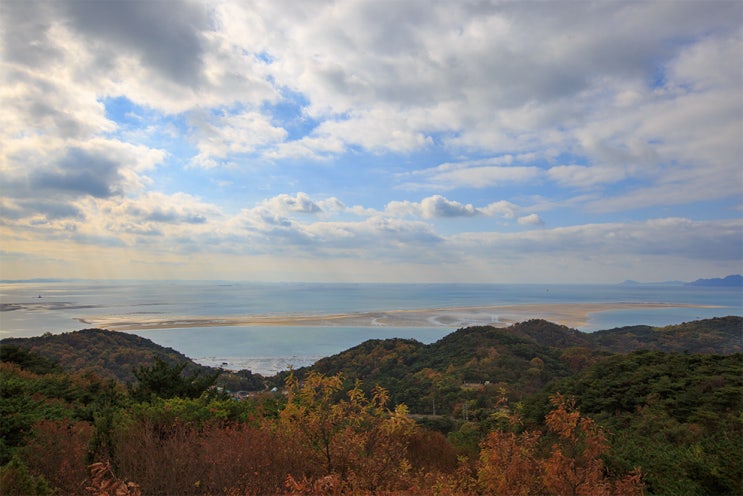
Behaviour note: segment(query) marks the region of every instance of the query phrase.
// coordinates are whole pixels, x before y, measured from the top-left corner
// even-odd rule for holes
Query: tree
[[[498,430],[492,431],[482,445],[478,475],[481,485],[486,492],[498,494],[543,494],[580,495],[641,494],[643,487],[639,468],[622,478],[609,477],[605,469],[602,457],[608,453],[608,444],[602,429],[591,418],[583,417],[575,407],[574,401],[558,393],[549,398],[554,408],[546,417],[547,435],[542,435],[536,431],[527,431],[520,434]],[[519,417],[509,411],[509,419],[512,424],[520,422]]]
[[[132,398],[138,401],[148,401],[154,396],[158,396],[164,399],[175,397],[192,398],[197,398],[215,383],[221,372],[203,375],[198,370],[188,375],[182,375],[188,363],[184,362],[172,366],[159,357],[155,357],[155,363],[150,367],[143,366],[137,368],[133,372],[138,382],[130,391]]]
[[[400,405],[392,411],[388,409],[389,396],[383,388],[375,386],[370,398],[365,395],[358,382],[344,395],[341,391],[343,381],[341,375],[327,376],[312,372],[301,383],[291,374],[287,381],[288,403],[280,414],[278,426],[280,431],[299,442],[299,448],[305,450],[310,461],[313,474],[309,474],[317,480],[328,477],[352,491],[372,491],[380,489],[395,489],[395,485],[402,477],[409,466],[405,457],[407,445],[414,431],[415,424],[408,416],[406,406]]]

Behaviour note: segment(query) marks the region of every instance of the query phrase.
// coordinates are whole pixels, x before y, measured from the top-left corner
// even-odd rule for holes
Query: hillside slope
[[[399,401],[407,400],[411,406],[424,400],[412,400],[426,395],[436,381],[440,389],[447,389],[446,381],[505,383],[525,392],[535,391],[551,380],[565,376],[595,362],[598,358],[613,353],[625,353],[637,350],[724,354],[743,352],[743,318],[733,316],[702,320],[666,327],[635,326],[585,333],[543,320],[532,320],[516,324],[504,329],[484,326],[460,329],[429,345],[406,339],[371,340],[336,355],[322,359],[309,368],[297,370],[299,374],[312,370],[330,374],[341,372],[350,380],[357,378],[401,391]],[[171,363],[187,362],[190,369],[202,368],[180,352],[159,345],[137,335],[99,329],[86,329],[79,331],[28,338],[10,338],[0,341],[4,345],[13,345],[32,350],[69,370],[93,370],[103,377],[112,377],[124,382],[133,382],[132,371],[137,367],[152,365],[154,356],[158,356]],[[240,377],[231,373],[231,389],[262,388],[262,378],[243,370]],[[273,382],[278,385],[285,374],[280,374]]]
[[[48,359],[52,360],[65,369],[72,371],[92,370],[102,377],[113,378],[123,382],[134,382],[133,370],[138,367],[151,366],[154,362],[152,357],[157,356],[170,363],[188,363],[189,368],[194,369],[202,367],[178,351],[158,345],[150,340],[136,335],[99,329],[85,329],[78,331],[25,338],[10,338],[0,341],[1,345],[15,346],[30,350]]]
[[[525,401],[526,423],[539,424],[550,409],[549,396],[558,391],[574,399],[580,411],[597,420],[612,433],[612,455],[606,459],[609,467],[620,470],[636,466],[643,467],[647,494],[741,494],[743,467],[743,426],[740,421],[743,410],[743,354],[717,355],[636,351],[631,353],[614,355],[576,374],[549,385],[541,392]]]
[[[640,326],[625,327],[599,331],[587,335],[590,339],[592,347],[605,351],[620,353],[626,353],[637,350],[648,350],[670,352],[679,352],[725,354],[739,353],[743,352],[743,318],[736,315],[718,318],[707,319],[662,327]]]
[[[415,412],[430,411],[437,402],[440,412],[452,407],[467,395],[463,391],[467,384],[490,384],[516,397],[536,392],[552,381],[567,377],[615,353],[626,353],[637,350],[701,353],[725,355],[741,352],[741,332],[743,320],[740,316],[704,320],[659,328],[647,326],[626,327],[592,333],[585,333],[543,320],[532,320],[516,324],[504,329],[487,326],[477,326],[460,329],[429,345],[424,345],[412,340],[370,340],[339,354],[319,360],[313,366],[297,370],[300,377],[311,371],[332,375],[342,373],[349,383],[359,378],[369,385],[379,384],[391,392],[395,401],[405,403]]]

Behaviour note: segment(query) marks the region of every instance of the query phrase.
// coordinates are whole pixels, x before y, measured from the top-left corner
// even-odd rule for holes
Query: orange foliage
[[[546,432],[521,431],[520,417],[508,407],[504,394],[491,418],[500,428],[489,433],[480,445],[479,460],[456,459],[455,450],[443,435],[416,427],[403,405],[391,410],[386,390],[377,387],[368,395],[357,385],[344,394],[341,377],[311,374],[301,383],[292,376],[287,382],[288,402],[276,418],[268,417],[249,425],[212,421],[196,423],[174,418],[122,415],[111,433],[115,447],[109,460],[89,466],[86,474],[85,453],[92,436],[92,426],[83,422],[42,421],[35,425],[31,442],[22,450],[23,460],[34,475],[42,475],[62,494],[92,494],[96,496],[137,496],[144,494],[212,495],[221,494],[232,496],[279,494],[303,496],[328,495],[382,495],[403,494],[455,496],[482,494],[530,495],[535,494],[564,494],[577,495],[642,494],[643,487],[639,470],[619,479],[608,476],[602,459],[609,447],[602,429],[592,420],[581,415],[572,401],[558,394],[551,398],[553,409],[546,417]]]
[[[415,429],[415,423],[407,416],[407,409],[402,405],[392,410],[388,409],[389,396],[384,389],[376,387],[369,399],[358,384],[343,397],[337,399],[343,382],[340,375],[328,377],[314,373],[307,376],[301,385],[293,376],[288,379],[289,402],[280,415],[277,432],[300,441],[300,447],[310,465],[304,475],[317,480],[331,476],[354,492],[396,489],[401,486],[410,467],[405,455],[408,442]]]
[[[546,417],[547,430],[555,439],[545,456],[541,455],[540,433],[530,430],[518,435],[508,432],[492,431],[482,446],[478,475],[481,486],[488,493],[521,495],[536,494],[583,495],[587,496],[620,494],[627,495],[643,494],[643,488],[639,468],[622,479],[613,479],[607,476],[602,457],[608,450],[608,444],[601,428],[591,419],[581,416],[574,403],[558,393],[550,398],[554,408]]]
[[[51,484],[65,494],[73,494],[80,492],[87,475],[85,459],[88,445],[92,436],[92,428],[88,423],[79,421],[53,420],[44,420],[38,422],[34,425],[29,443],[22,449],[22,459],[31,472],[37,475],[42,475]]]

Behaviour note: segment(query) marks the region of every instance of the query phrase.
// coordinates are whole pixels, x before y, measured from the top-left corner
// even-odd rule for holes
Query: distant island
[[[699,279],[696,280],[687,284],[688,286],[709,287],[743,287],[743,276],[739,274],[734,275],[729,275],[723,278]]]
[[[624,286],[684,286],[707,287],[743,287],[743,276],[739,274],[734,275],[729,275],[723,278],[698,279],[692,282],[687,282],[675,280],[674,281],[652,282],[641,282],[633,280],[625,280],[620,284]]]

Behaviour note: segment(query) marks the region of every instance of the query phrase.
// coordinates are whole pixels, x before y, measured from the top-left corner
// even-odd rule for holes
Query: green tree
[[[138,382],[130,390],[131,397],[136,401],[148,401],[154,396],[166,399],[175,397],[196,398],[200,396],[215,383],[221,372],[203,375],[198,370],[190,374],[183,374],[188,363],[184,362],[172,365],[159,357],[155,357],[155,363],[150,367],[143,366],[134,370],[134,374]]]
[[[16,363],[23,369],[40,375],[50,373],[61,372],[61,368],[53,361],[46,358],[32,351],[13,345],[0,345],[0,361],[5,362]]]

